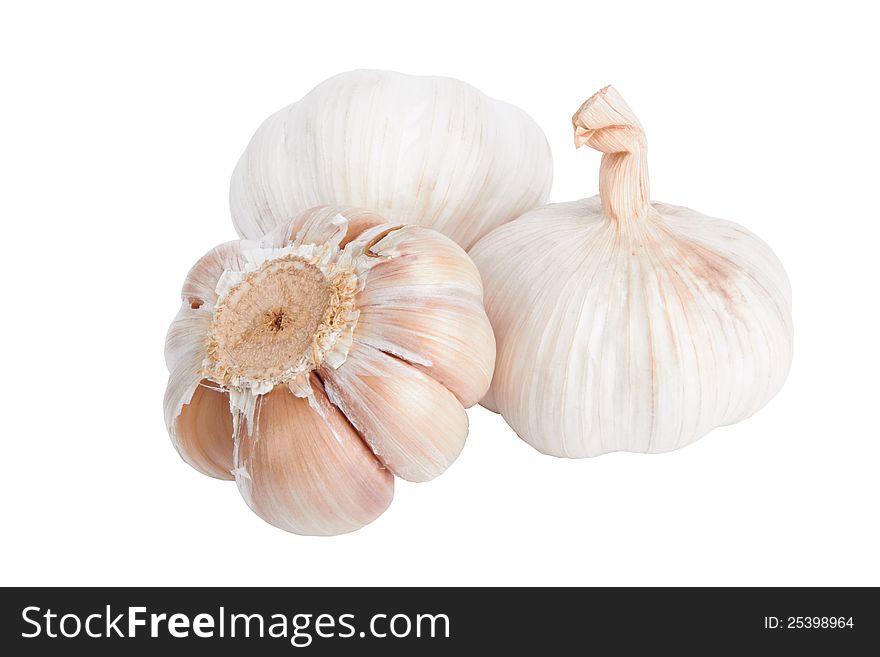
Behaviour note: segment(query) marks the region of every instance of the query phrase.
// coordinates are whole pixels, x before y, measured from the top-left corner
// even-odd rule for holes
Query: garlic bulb
[[[551,153],[543,132],[521,109],[488,97],[475,88],[452,78],[411,76],[393,72],[360,70],[340,74],[325,81],[299,101],[271,115],[258,129],[240,159],[232,177],[230,195],[232,218],[240,236],[255,240],[309,207],[327,204],[345,204],[368,209],[393,222],[422,225],[438,230],[467,248],[492,229],[547,201],[552,175]]]
[[[688,445],[715,427],[741,421],[762,407],[782,386],[792,358],[791,292],[783,267],[767,245],[737,224],[649,200],[645,137],[641,125],[619,94],[608,86],[586,101],[573,118],[576,146],[586,144],[602,152],[599,197],[542,207],[487,234],[470,252],[483,276],[486,308],[497,337],[497,361],[493,382],[483,405],[500,412],[517,434],[542,452],[563,457],[587,457],[613,451],[662,452]]]
[[[373,213],[349,208],[312,208],[258,241],[234,241],[216,247],[195,264],[183,285],[181,308],[166,337],[166,359],[170,373],[164,404],[167,428],[182,458],[199,471],[221,479],[235,479],[248,505],[265,520],[292,533],[335,534],[355,530],[380,515],[392,500],[393,474],[412,481],[427,481],[445,470],[456,458],[465,441],[468,424],[464,409],[478,402],[488,388],[494,364],[494,338],[482,305],[482,285],[475,266],[459,246],[433,229],[389,224]]]

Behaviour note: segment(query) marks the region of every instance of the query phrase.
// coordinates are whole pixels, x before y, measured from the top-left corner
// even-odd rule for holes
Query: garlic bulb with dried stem
[[[467,249],[488,231],[547,201],[552,177],[552,158],[546,138],[535,122],[519,108],[488,97],[472,86],[451,78],[412,76],[386,71],[360,70],[343,73],[324,81],[299,101],[271,115],[256,131],[231,176],[230,203],[235,228],[243,238],[257,239],[305,209],[325,204],[346,204],[371,210],[393,222],[428,226],[445,234]]]
[[[791,291],[784,268],[766,244],[740,226],[684,208],[649,201],[645,132],[631,110],[614,88],[607,87],[588,99],[573,117],[576,146],[585,144],[602,152],[600,196],[536,209],[488,234],[470,251],[483,277],[486,308],[496,334],[498,352],[494,379],[483,405],[500,412],[520,437],[544,453],[566,457],[593,456],[612,451],[663,452],[689,444],[715,427],[741,421],[762,407],[782,387],[792,356]]]
[[[483,308],[480,275],[464,251],[450,239],[428,228],[387,223],[376,214],[351,208],[325,207],[310,209],[258,241],[234,241],[216,247],[197,262],[184,282],[181,307],[167,334],[166,357],[170,375],[164,403],[167,428],[182,458],[199,471],[220,479],[235,479],[248,505],[265,520],[292,533],[329,535],[355,530],[381,514],[392,500],[393,474],[415,482],[431,479],[452,464],[465,442],[468,424],[464,408],[477,403],[489,387],[495,356],[494,336]]]

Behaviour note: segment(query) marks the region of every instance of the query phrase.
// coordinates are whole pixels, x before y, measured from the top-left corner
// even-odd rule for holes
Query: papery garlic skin
[[[495,340],[482,304],[482,285],[476,267],[463,250],[443,235],[422,227],[391,224],[373,213],[346,207],[319,207],[306,211],[258,241],[244,240],[222,244],[205,255],[191,270],[183,287],[181,307],[168,333],[165,352],[170,375],[165,400],[165,419],[174,444],[184,460],[207,476],[235,480],[247,504],[267,522],[296,534],[331,535],[356,530],[381,514],[393,497],[393,474],[412,481],[425,481],[442,473],[461,452],[469,428],[464,408],[475,404],[487,391],[494,366]]]
[[[738,422],[761,408],[783,386],[792,358],[791,289],[781,263],[766,244],[740,226],[684,208],[649,201],[644,134],[620,95],[609,87],[587,101],[575,117],[576,140],[604,151],[599,197],[545,206],[491,232],[470,251],[483,277],[486,308],[496,334],[497,358],[493,383],[482,404],[500,413],[520,437],[544,453],[565,457],[588,457],[614,451],[663,452],[687,445],[717,426]]]
[[[412,76],[386,71],[359,70],[339,74],[320,84],[301,100],[273,114],[258,128],[233,173],[230,190],[230,206],[235,227],[241,237],[255,240],[308,208],[328,204],[345,204],[368,209],[389,221],[431,227],[467,249],[488,231],[546,202],[552,179],[552,158],[546,138],[535,122],[519,108],[488,97],[473,87],[452,78]]]

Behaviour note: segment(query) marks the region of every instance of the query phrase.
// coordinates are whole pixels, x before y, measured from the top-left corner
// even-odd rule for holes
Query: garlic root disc
[[[663,452],[687,445],[715,427],[746,419],[773,397],[785,381],[792,355],[791,290],[782,265],[764,242],[734,223],[701,215],[693,210],[650,201],[645,138],[641,125],[618,93],[609,86],[586,101],[573,118],[576,145],[586,144],[602,152],[599,197],[538,208],[491,232],[470,251],[483,277],[485,305],[497,337],[497,360],[491,388],[483,403],[501,414],[519,436],[544,453],[567,457],[593,456],[613,451]]]
[[[490,98],[471,86],[452,78],[411,76],[387,71],[360,70],[343,73],[324,81],[299,101],[271,115],[256,131],[232,174],[229,205],[240,236],[256,240],[307,208],[332,203],[364,207],[392,222],[428,226],[448,236],[467,249],[490,230],[547,201],[552,177],[552,159],[545,135],[532,119],[516,107]]]
[[[165,354],[170,374],[165,400],[165,419],[173,442],[186,462],[211,477],[234,479],[250,507],[265,520],[290,532],[325,535],[352,531],[376,518],[391,502],[394,474],[420,482],[442,473],[461,452],[467,433],[466,407],[478,402],[488,388],[494,364],[495,342],[482,302],[482,287],[477,269],[462,248],[432,229],[389,223],[373,213],[346,207],[311,208],[258,241],[243,240],[217,246],[194,265],[184,284],[180,309],[168,332]]]

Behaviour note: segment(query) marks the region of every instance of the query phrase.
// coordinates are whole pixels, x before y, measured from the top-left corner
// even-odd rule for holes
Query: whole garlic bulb
[[[483,405],[500,412],[520,437],[544,453],[566,457],[593,456],[612,451],[663,452],[687,445],[717,426],[735,423],[757,411],[778,391],[786,378],[792,355],[791,291],[783,266],[764,242],[734,223],[701,215],[693,210],[650,201],[644,131],[633,113],[616,91],[608,86],[586,101],[573,118],[576,146],[586,144],[602,152],[599,197],[550,205],[528,213],[488,234],[470,251],[483,277],[486,307],[497,338],[497,359],[493,382]]]
[[[432,229],[391,224],[371,213],[350,208],[312,208],[258,241],[234,241],[216,247],[197,262],[184,281],[181,307],[167,334],[166,359],[170,375],[164,403],[167,428],[181,456],[199,472],[222,479],[235,479],[248,505],[267,522],[300,534],[337,534],[357,529],[381,514],[392,500],[393,474],[412,481],[427,481],[445,470],[461,451],[469,428],[464,408],[477,403],[489,387],[495,356],[494,338],[482,305],[482,286],[476,268],[461,247]]]
[[[474,87],[452,78],[411,76],[393,72],[360,70],[340,74],[321,83],[301,100],[273,114],[258,128],[234,170],[230,191],[231,212],[238,235],[255,240],[309,207],[338,203],[365,208],[393,222],[428,226],[450,237],[466,249],[492,229],[547,201],[552,178],[551,154],[545,136],[532,119],[517,107],[489,98]]]

